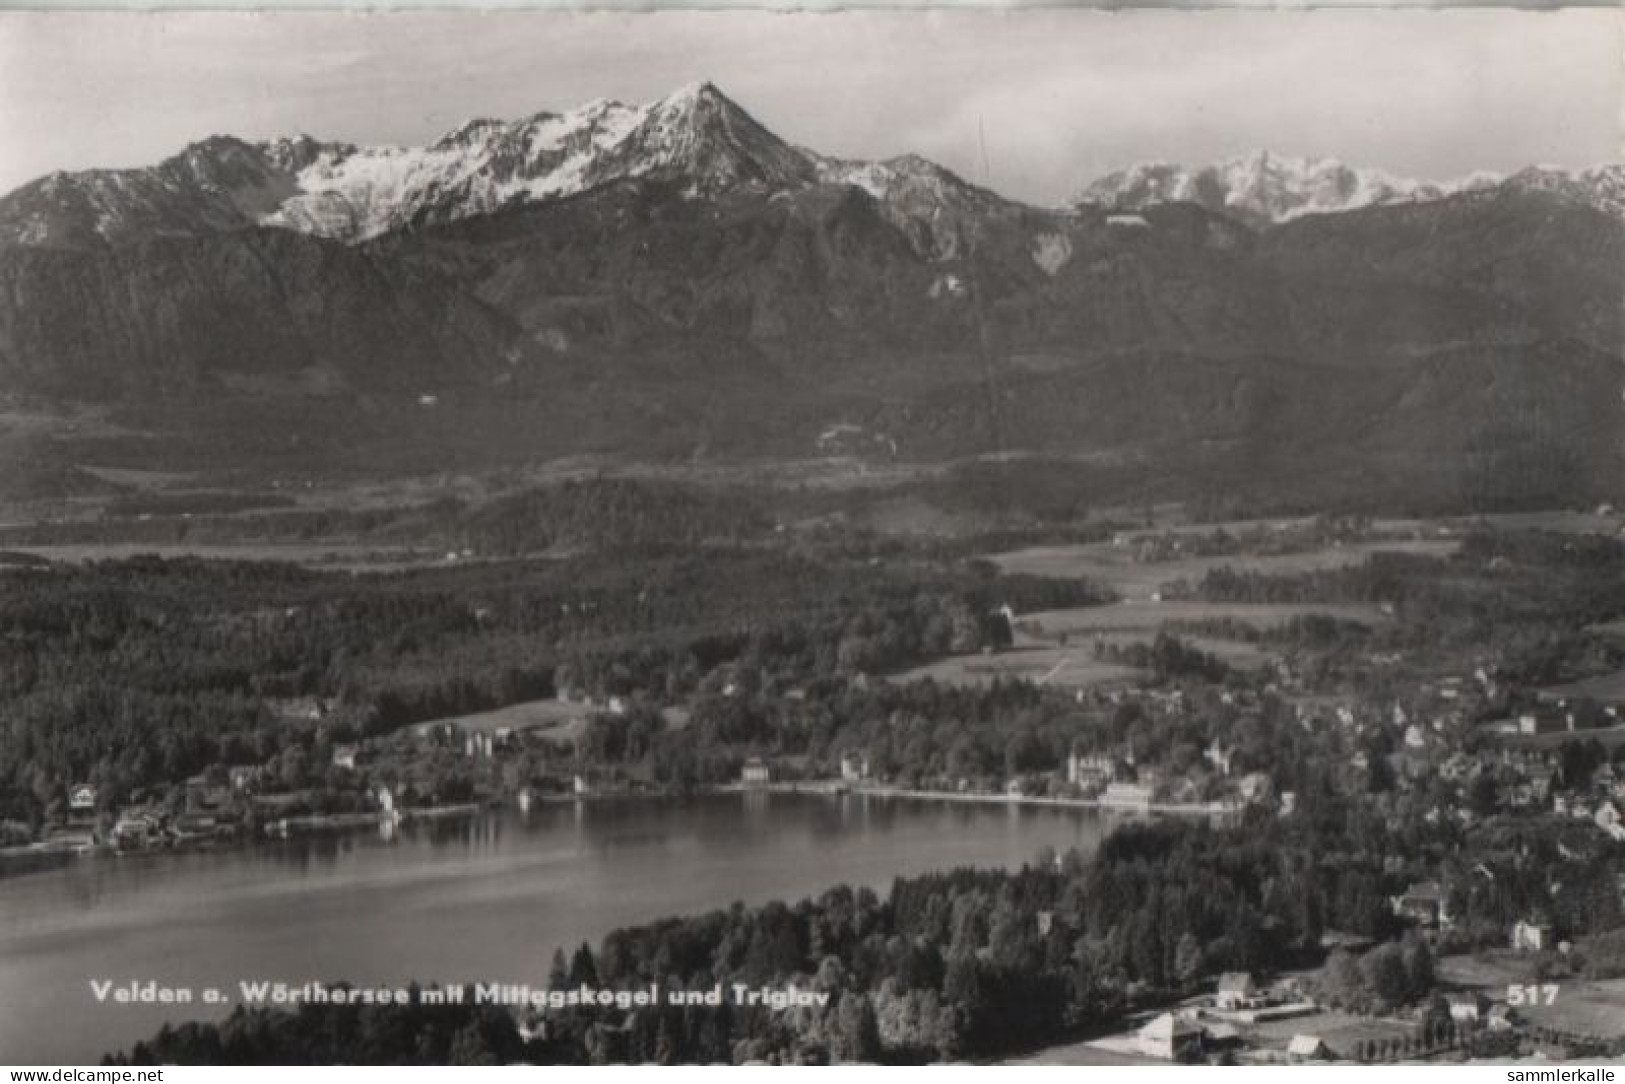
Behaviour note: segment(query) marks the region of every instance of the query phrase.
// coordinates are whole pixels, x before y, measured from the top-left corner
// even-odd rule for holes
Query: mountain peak
[[[811,157],[783,141],[708,81],[689,84],[646,108],[638,125],[602,160],[600,174],[670,177],[686,181],[689,192],[700,194],[741,187],[774,190],[803,185],[815,181],[816,169]]]
[[[360,146],[301,135],[251,143],[229,135],[212,136],[149,168],[74,172],[35,182],[0,200],[0,242],[78,247],[140,238],[263,225],[353,242],[401,229],[486,214],[517,203],[547,201],[626,179],[659,180],[692,199],[737,192],[776,194],[829,180],[820,155],[787,144],[709,80],[698,80],[642,106],[600,98],[563,111],[542,111],[514,121],[476,115],[423,146]],[[915,156],[874,165],[876,191],[903,192],[915,202],[964,183],[937,166]]]
[[[485,138],[508,127],[507,122],[493,118],[475,117],[468,119],[439,138],[431,147],[435,148],[465,146],[474,141]]]
[[[714,83],[708,80],[699,80],[681,86],[666,96],[662,101],[673,104],[690,103],[696,104],[716,101],[731,102]]]

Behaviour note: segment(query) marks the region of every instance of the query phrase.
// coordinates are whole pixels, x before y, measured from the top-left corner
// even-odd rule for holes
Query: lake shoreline
[[[1106,813],[1210,817],[1233,816],[1239,814],[1239,807],[1216,802],[1198,804],[1117,802],[1094,799],[978,791],[942,791],[877,784],[846,783],[838,780],[811,780],[756,784],[721,784],[711,790],[716,793],[788,793],[902,799],[920,801],[972,803],[1018,807],[1024,806]]]
[[[754,797],[735,792],[670,799],[632,795],[536,804],[528,816],[509,803],[470,818],[443,820],[386,841],[369,832],[310,834],[248,846],[130,856],[136,860],[69,862],[7,880],[0,901],[0,1002],[18,1010],[0,1019],[0,1047],[40,1064],[79,1063],[150,1036],[174,1017],[173,1007],[98,1003],[89,979],[137,980],[200,990],[214,986],[235,994],[238,981],[393,983],[541,983],[552,952],[673,917],[815,897],[843,884],[884,894],[895,879],[966,867],[1018,869],[1042,853],[1093,852],[1114,822],[1085,811],[1035,807],[1015,816],[983,802],[837,801],[825,795],[781,793]],[[66,1019],[78,1022],[79,1037],[45,1025]]]
[[[531,801],[538,805],[621,802],[636,800],[667,801],[712,795],[789,794],[1025,807],[1125,815],[1225,818],[1239,815],[1239,807],[1224,803],[1162,803],[1112,802],[1097,798],[1079,798],[980,791],[945,791],[880,784],[852,783],[834,778],[756,783],[723,783],[691,788],[609,789],[535,796]],[[304,836],[349,834],[426,822],[492,816],[509,807],[510,802],[495,801],[403,810],[397,815],[382,813],[315,814],[283,819],[263,825],[262,831],[123,851],[111,843],[69,847],[37,843],[0,849],[0,870],[33,863],[49,864],[74,859],[192,853],[246,848],[260,842]]]

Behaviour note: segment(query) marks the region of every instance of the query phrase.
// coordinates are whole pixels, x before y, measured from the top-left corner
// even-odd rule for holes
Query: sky
[[[828,154],[869,159],[917,152],[1010,196],[1044,204],[1062,203],[1086,181],[1118,167],[1153,160],[1200,164],[1262,148],[1283,154],[1327,156],[1427,180],[1541,164],[1575,167],[1620,159],[1625,15],[1612,9],[1411,11],[1198,12],[1031,10],[773,14],[764,12],[272,14],[0,13],[0,192],[53,170],[150,165],[194,140],[222,132],[253,139],[301,133],[360,143],[424,144],[471,116],[516,117],[605,97],[639,103],[707,78],[783,138]]]

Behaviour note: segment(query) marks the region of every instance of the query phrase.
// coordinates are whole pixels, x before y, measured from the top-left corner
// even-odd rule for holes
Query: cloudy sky
[[[1622,16],[1613,10],[1562,11],[1118,12],[1064,11],[802,14],[738,12],[532,14],[57,14],[0,13],[0,192],[51,170],[151,164],[193,140],[221,131],[259,139],[300,132],[357,142],[422,143],[471,116],[513,117],[602,97],[644,102],[697,79],[710,79],[786,139],[845,157],[882,157],[914,150],[1011,195],[1040,202],[1060,202],[1086,179],[1138,160],[1203,162],[1264,147],[1282,153],[1332,156],[1427,179],[1541,163],[1576,166],[1620,158]]]

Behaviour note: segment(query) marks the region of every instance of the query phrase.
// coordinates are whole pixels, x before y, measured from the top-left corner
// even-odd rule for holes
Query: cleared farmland
[[[1567,684],[1547,688],[1542,691],[1546,696],[1567,699],[1587,699],[1607,704],[1625,703],[1625,668],[1616,671]]]
[[[449,724],[470,732],[491,733],[505,729],[514,731],[542,729],[548,732],[547,737],[563,740],[574,738],[583,729],[585,720],[595,709],[576,703],[547,698],[519,703],[491,711],[446,717],[419,724],[417,729],[423,731]]]
[[[153,556],[169,559],[194,558],[229,561],[257,561],[284,562],[313,568],[385,571],[437,564],[445,561],[441,554],[405,548],[338,542],[289,543],[246,542],[239,544],[70,543],[8,546],[4,548],[58,562],[75,563]]]
[[[1552,1004],[1546,1004],[1544,999],[1518,1006],[1518,1012],[1535,1024],[1568,1032],[1602,1038],[1625,1035],[1625,979],[1596,980],[1568,977],[1557,981],[1558,988]],[[1438,963],[1438,975],[1444,981],[1466,988],[1477,989],[1492,1000],[1506,1000],[1509,987],[1534,982],[1531,957],[1507,952],[1443,957]]]
[[[1181,631],[1181,626],[1227,620],[1264,632],[1312,614],[1373,626],[1389,620],[1378,605],[1342,603],[1272,604],[1157,601],[1161,588],[1177,579],[1195,583],[1214,568],[1227,567],[1282,574],[1350,566],[1364,562],[1372,553],[1399,551],[1437,555],[1452,554],[1460,543],[1452,538],[1331,546],[1317,551],[1283,555],[1203,557],[1151,562],[1135,560],[1129,549],[1107,543],[1071,546],[1034,547],[991,556],[1003,572],[1053,577],[1084,577],[1110,586],[1122,599],[1114,604],[1017,614],[1014,647],[1002,653],[953,657],[893,675],[898,682],[927,678],[955,684],[984,685],[996,679],[1023,679],[1046,685],[1075,688],[1136,682],[1145,675],[1139,670],[1095,658],[1095,644],[1117,646],[1149,642],[1161,631],[1176,631],[1191,645],[1241,670],[1267,666],[1275,656],[1267,646],[1199,631]]]
[[[891,680],[904,682],[929,678],[949,685],[986,686],[997,680],[1025,680],[1066,688],[1081,688],[1098,685],[1135,683],[1144,675],[1138,669],[1095,660],[1084,650],[1047,646],[1018,646],[989,656],[980,654],[955,656],[893,675]]]
[[[1149,601],[1167,585],[1181,580],[1195,585],[1213,570],[1226,567],[1269,575],[1290,575],[1359,565],[1378,552],[1399,552],[1431,556],[1448,556],[1459,549],[1459,540],[1443,538],[1356,543],[1297,553],[1274,555],[1233,555],[1192,557],[1161,561],[1140,561],[1129,548],[1106,543],[1031,547],[988,556],[1003,572],[1062,578],[1087,578],[1111,587],[1125,600]]]
[[[572,740],[582,733],[588,719],[607,710],[601,706],[544,698],[520,703],[489,711],[442,717],[416,725],[415,729],[422,731],[448,724],[469,732],[494,733],[500,730],[519,731],[541,731],[546,738],[559,741]],[[679,730],[688,724],[691,716],[686,709],[675,706],[661,708],[661,714],[668,729]]]
[[[1157,631],[1172,623],[1189,623],[1231,620],[1261,631],[1279,628],[1295,619],[1311,615],[1322,615],[1367,625],[1376,625],[1388,619],[1376,604],[1267,604],[1188,602],[1153,602],[1142,599],[1129,599],[1115,604],[1038,612],[1018,616],[1018,623],[1046,638],[1118,632],[1144,633]]]

